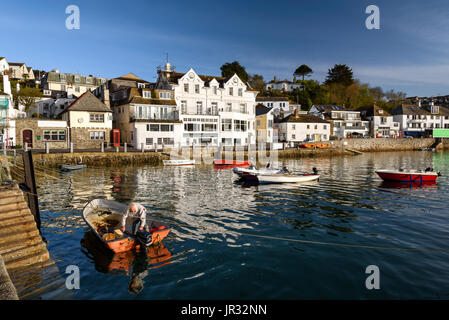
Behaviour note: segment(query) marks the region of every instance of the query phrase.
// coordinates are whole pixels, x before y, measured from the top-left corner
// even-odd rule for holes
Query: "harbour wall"
[[[302,148],[281,150],[277,150],[278,154],[277,159],[292,159],[306,157],[327,157],[347,155],[353,155],[359,152],[409,151],[420,148],[427,148],[433,146],[435,142],[434,138],[411,139],[400,139],[378,138],[376,139],[346,139],[330,141],[330,148],[318,149],[308,149]],[[97,152],[92,152],[33,154],[33,159],[36,163],[50,167],[57,167],[61,164],[73,164],[80,163],[85,164],[90,167],[105,167],[135,165],[150,165],[157,166],[162,165],[164,159],[170,159],[170,149],[165,149],[164,152],[111,152],[107,153]],[[182,153],[176,154],[182,158],[193,158],[199,163],[212,164],[214,158],[245,160],[248,159],[248,151],[224,151],[220,153],[216,147],[202,148],[187,148],[183,149]],[[252,151],[249,158],[258,160],[270,157],[270,151],[261,151],[255,156],[256,152]],[[449,141],[444,140],[440,147],[449,151]]]

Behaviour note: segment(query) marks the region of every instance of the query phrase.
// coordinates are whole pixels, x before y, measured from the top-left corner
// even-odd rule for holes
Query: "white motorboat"
[[[286,173],[280,173],[276,174],[261,174],[257,175],[257,180],[258,178],[259,183],[293,183],[306,182],[318,180],[320,176],[316,174],[308,174],[298,175]]]
[[[163,160],[164,167],[165,166],[182,166],[191,165],[195,165],[195,160],[185,159],[173,159],[171,160]]]
[[[257,168],[250,166],[252,167],[247,168],[237,167],[233,168],[233,172],[239,176],[241,177],[248,176],[253,176],[254,179],[257,175],[264,174],[268,174],[266,175],[280,173],[281,171],[282,170],[270,169],[255,169]]]

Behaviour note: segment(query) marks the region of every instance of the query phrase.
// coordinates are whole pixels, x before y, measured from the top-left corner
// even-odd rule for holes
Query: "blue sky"
[[[62,72],[89,74],[110,78],[132,72],[149,81],[155,81],[157,66],[164,64],[166,52],[178,72],[185,72],[191,67],[201,74],[220,75],[220,66],[226,62],[239,61],[250,74],[262,74],[265,80],[291,78],[294,70],[303,63],[309,65],[314,71],[311,78],[323,82],[329,68],[336,64],[346,64],[352,67],[355,77],[374,86],[406,92],[410,96],[432,96],[449,94],[449,4],[446,0],[408,1],[319,0],[313,1],[254,1],[250,0],[206,1],[119,1],[43,1],[6,1],[2,4],[0,24],[1,35],[0,56],[5,56],[11,62],[24,62],[35,69],[49,70],[57,68]],[[64,9],[69,5],[77,5],[80,10],[80,30],[66,30],[65,23],[67,16]],[[373,3],[380,8],[380,30],[367,30],[365,8]]]

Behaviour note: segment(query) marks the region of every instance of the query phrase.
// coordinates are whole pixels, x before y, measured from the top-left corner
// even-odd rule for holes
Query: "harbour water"
[[[327,158],[309,158],[288,161],[274,165],[286,165],[293,171],[310,172],[316,166],[322,175],[318,182],[305,184],[248,186],[237,183],[231,170],[218,170],[208,165],[189,167],[139,167],[88,169],[81,172],[64,174],[44,168],[36,169],[58,177],[54,180],[43,176],[38,179],[43,236],[47,241],[48,249],[58,268],[60,279],[52,285],[48,277],[36,285],[19,288],[19,294],[28,299],[305,299],[449,299],[449,153],[417,152],[389,152]],[[100,197],[125,202],[138,201],[149,209],[150,216],[171,224],[172,231],[160,247],[154,248],[146,255],[130,253],[115,256],[108,254],[92,236],[81,217],[83,207],[89,200]],[[442,173],[437,184],[420,186],[384,184],[374,170],[388,168],[423,169],[431,167]],[[67,290],[64,284],[66,267],[76,265],[80,271],[80,290]],[[374,264],[380,269],[380,290],[368,290],[365,285],[366,267]]]

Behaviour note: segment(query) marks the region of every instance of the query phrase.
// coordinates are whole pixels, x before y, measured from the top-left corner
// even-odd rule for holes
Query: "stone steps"
[[[5,265],[8,270],[8,272],[15,269],[23,267],[23,266],[44,262],[50,259],[49,253],[48,252],[46,248],[45,249],[39,250],[32,253],[31,254],[6,261],[6,259],[4,259],[5,261]]]

